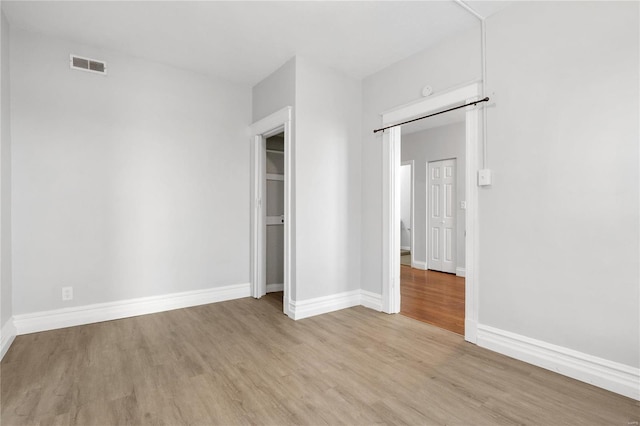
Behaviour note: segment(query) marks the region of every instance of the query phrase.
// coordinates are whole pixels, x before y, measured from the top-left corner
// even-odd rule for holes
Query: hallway
[[[464,336],[465,294],[465,279],[452,274],[416,269],[402,265],[401,270],[401,314],[406,316],[459,334]]]

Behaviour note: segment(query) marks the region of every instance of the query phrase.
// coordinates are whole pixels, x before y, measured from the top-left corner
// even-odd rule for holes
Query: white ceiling
[[[430,46],[452,34],[479,25],[477,19],[454,2],[448,1],[292,1],[286,2],[264,1],[159,1],[2,1],[2,8],[12,26],[109,49],[223,78],[230,81],[254,85],[295,55],[301,55],[359,79]],[[504,6],[505,2],[468,2],[487,15]]]

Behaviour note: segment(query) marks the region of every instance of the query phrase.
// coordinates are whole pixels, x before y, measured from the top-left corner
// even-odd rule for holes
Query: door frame
[[[414,233],[415,219],[415,161],[414,160],[401,161],[401,166],[409,165],[411,168],[411,174],[410,183],[411,187],[410,192],[410,199],[411,203],[410,212],[410,228],[411,226],[410,237],[411,266],[413,269],[415,262],[415,235]]]
[[[455,225],[454,229],[455,235],[455,249],[454,253],[456,266],[453,273],[457,270],[457,262],[458,258],[457,253],[458,246],[457,242],[458,230],[458,224],[457,211],[458,207],[457,192],[458,186],[457,172],[458,162],[457,157],[450,157],[446,158],[436,159],[427,161],[425,169],[426,173],[425,180],[425,217],[426,221],[425,226],[425,266],[426,270],[430,270],[429,265],[431,241],[430,229],[431,217],[430,203],[431,197],[429,182],[431,178],[429,172],[429,164],[438,162],[452,160],[455,162],[456,172],[454,178],[456,185],[454,189],[454,193],[455,201],[453,205],[454,211],[455,211],[454,216]]]
[[[400,260],[398,255],[400,248],[399,218],[400,214],[400,197],[399,178],[401,135],[401,127],[393,127],[383,133],[382,150],[383,163],[382,212],[383,219],[382,282],[382,311],[388,313],[398,313],[400,309]],[[466,179],[466,197],[467,207],[465,211],[465,259],[466,276],[465,283],[465,340],[476,344],[477,338],[479,282],[478,277],[478,190],[475,179],[478,168],[478,146],[480,139],[480,106],[467,106],[465,115]],[[482,94],[480,81],[476,81],[393,109],[382,113],[382,125],[386,126],[438,111],[456,104],[477,101]]]
[[[251,258],[250,262],[251,296],[255,298],[259,298],[266,294],[266,205],[265,201],[266,193],[266,138],[284,132],[284,241],[283,312],[288,316],[292,317],[292,288],[296,285],[293,281],[294,273],[293,253],[295,253],[292,237],[295,220],[293,207],[294,165],[292,126],[292,118],[293,108],[288,106],[256,122],[251,125],[251,237]]]

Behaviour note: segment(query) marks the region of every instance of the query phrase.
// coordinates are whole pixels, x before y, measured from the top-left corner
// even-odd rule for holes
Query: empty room
[[[0,35],[0,425],[452,424],[457,425],[530,424],[639,425],[640,415],[640,3],[636,1],[19,1],[1,1]]]

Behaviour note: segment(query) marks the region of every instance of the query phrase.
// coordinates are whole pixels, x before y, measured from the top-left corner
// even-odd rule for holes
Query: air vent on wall
[[[71,54],[70,57],[70,68],[74,69],[96,73],[106,75],[107,73],[107,67],[106,62],[78,56]]]

